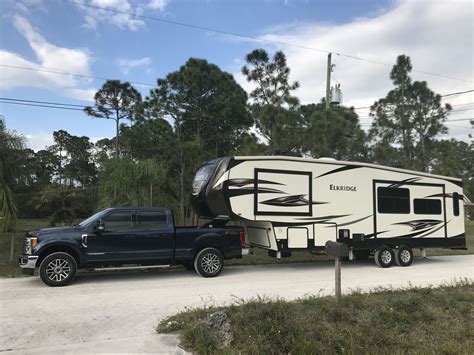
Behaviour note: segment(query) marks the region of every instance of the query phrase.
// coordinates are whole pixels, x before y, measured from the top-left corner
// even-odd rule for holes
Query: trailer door
[[[434,238],[438,239],[446,238],[446,225],[444,191],[444,185],[433,184],[411,183],[388,181],[376,181],[374,184],[374,212],[375,220],[374,225],[375,229],[374,234],[378,240],[377,245],[382,245],[381,239],[392,238],[403,238],[407,244],[414,246],[424,245],[420,238],[432,240]],[[441,246],[444,244],[435,243]]]

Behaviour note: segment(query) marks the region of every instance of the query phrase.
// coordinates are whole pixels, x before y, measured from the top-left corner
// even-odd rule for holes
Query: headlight
[[[28,237],[24,239],[24,253],[27,254],[31,254],[32,249],[31,244],[31,239]]]
[[[32,253],[32,249],[37,245],[38,241],[37,237],[26,237],[24,241],[24,253],[26,254],[30,254]]]

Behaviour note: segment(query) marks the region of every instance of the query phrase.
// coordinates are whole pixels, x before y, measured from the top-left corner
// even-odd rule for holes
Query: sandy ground
[[[316,294],[330,294],[334,292],[334,264],[330,262],[317,263],[264,265],[260,266],[236,266],[226,268],[218,278],[204,279],[191,272],[180,269],[161,269],[127,272],[104,272],[79,276],[72,285],[60,288],[51,288],[44,285],[37,276],[14,279],[0,279],[0,352],[15,353],[118,352],[184,353],[177,345],[178,341],[174,335],[157,335],[154,328],[165,317],[190,307],[229,304],[237,300],[263,296],[293,299]],[[355,289],[367,291],[379,287],[397,287],[438,285],[461,278],[474,278],[474,255],[460,256],[441,256],[425,259],[417,258],[412,266],[406,268],[396,267],[382,270],[369,261],[343,263],[342,276],[343,292],[349,292]]]

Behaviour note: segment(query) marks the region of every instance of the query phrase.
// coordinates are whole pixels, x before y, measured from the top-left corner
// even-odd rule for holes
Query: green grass
[[[474,289],[472,282],[466,280],[457,284],[438,288],[414,288],[403,290],[383,290],[372,294],[355,293],[343,297],[337,305],[333,297],[313,297],[291,301],[257,299],[247,302],[220,308],[210,308],[190,310],[178,314],[162,321],[156,330],[161,333],[178,333],[182,347],[198,354],[335,354],[341,353],[358,354],[422,354],[474,354],[474,319],[473,315]],[[224,311],[230,319],[234,339],[228,347],[219,348],[208,329],[201,321],[206,315],[218,310]]]
[[[21,250],[21,245],[24,234],[28,231],[47,227],[49,223],[49,219],[20,219],[17,226],[18,232],[14,234],[14,256],[12,261],[9,260],[10,256],[10,233],[4,234],[0,234],[0,277],[16,277],[21,275],[21,271],[17,264],[17,258]],[[255,265],[264,264],[287,263],[315,262],[329,260],[326,255],[314,255],[307,252],[294,252],[292,256],[288,258],[277,259],[269,256],[266,250],[254,248],[251,254],[245,256],[241,259],[235,259],[226,261],[226,265]],[[455,255],[470,254],[474,253],[474,221],[466,221],[466,234],[468,250],[428,249],[428,255]],[[415,249],[415,255],[420,255],[419,251]]]
[[[19,219],[18,221],[16,233],[4,233],[0,234],[0,277],[16,277],[21,276],[21,270],[18,266],[18,257],[21,252],[23,235],[28,231],[47,227],[49,223],[49,219]],[[13,259],[10,261],[11,239],[12,235],[14,239]]]

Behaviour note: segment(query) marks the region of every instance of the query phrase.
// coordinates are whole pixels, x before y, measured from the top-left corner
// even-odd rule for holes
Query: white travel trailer
[[[389,267],[395,262],[402,266],[410,265],[413,258],[412,248],[439,248],[466,249],[462,184],[460,179],[364,163],[337,161],[330,159],[316,159],[279,156],[237,156],[220,158],[206,163],[197,172],[193,182],[193,200],[195,209],[202,218],[240,221],[245,227],[250,245],[270,250],[271,255],[278,257],[291,255],[291,251],[304,250],[323,252],[326,241],[336,241],[347,244],[350,249],[350,257],[368,257],[373,253],[378,266]]]

